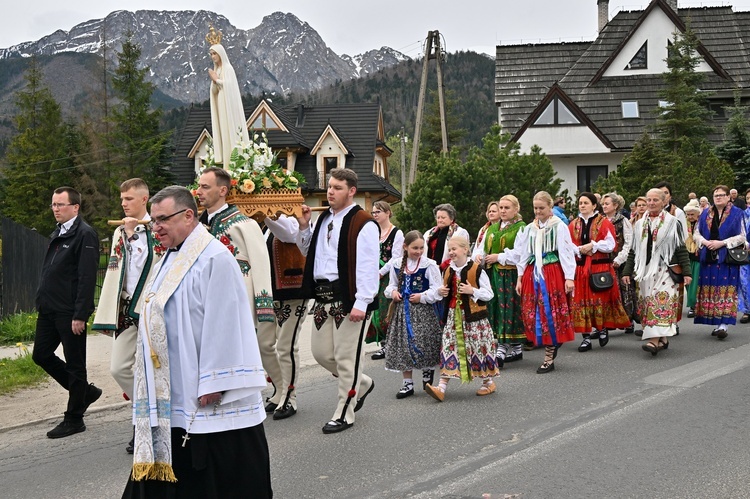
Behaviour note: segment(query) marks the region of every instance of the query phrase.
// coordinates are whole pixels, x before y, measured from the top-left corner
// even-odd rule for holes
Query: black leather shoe
[[[687,314],[688,319],[689,318],[693,318],[695,317],[695,313],[694,309],[690,308]]]
[[[322,429],[323,433],[326,434],[337,433],[345,430],[353,426],[353,423],[348,423],[343,420],[332,420],[327,423]]]
[[[408,397],[414,395],[414,390],[413,385],[405,385],[397,392],[396,397],[398,399],[403,399]]]
[[[600,347],[603,347],[607,345],[609,341],[609,337],[608,330],[604,329],[604,330],[600,331],[598,339]]]
[[[265,411],[267,414],[271,414],[272,413],[277,409],[278,405],[278,404],[270,402],[265,406]]]
[[[554,363],[547,363],[545,362],[538,368],[536,372],[540,374],[541,374],[547,373],[552,371],[556,368],[555,367]]]
[[[435,371],[432,369],[425,369],[427,370],[422,370],[422,374],[423,390],[425,390],[427,384],[433,384],[434,380],[434,375]]]
[[[88,387],[84,400],[86,407],[84,411],[88,409],[89,406],[95,402],[100,398],[102,394],[102,390],[91,383]]]
[[[297,410],[290,404],[287,404],[283,409],[278,410],[273,413],[273,420],[280,420],[288,418],[296,414]]]
[[[134,452],[134,439],[131,439],[131,440],[126,447],[126,453],[131,454],[135,453]]]
[[[636,330],[638,331],[634,331],[636,332],[634,333],[636,337],[642,337],[643,333],[643,330]]]
[[[590,341],[586,340],[584,340],[578,348],[579,353],[580,352],[584,352],[588,351],[592,349],[592,345]]]
[[[723,340],[728,337],[728,333],[726,329],[718,329],[716,335],[719,340]]]
[[[358,399],[354,409],[354,413],[355,412],[359,411],[363,406],[366,398],[373,390],[375,385],[374,379],[369,389],[363,394],[361,398]]]
[[[748,314],[743,314],[743,315],[739,322],[743,324],[750,322],[750,315]]]
[[[371,357],[372,360],[380,360],[385,358],[385,350],[382,348],[372,354]]]
[[[66,437],[74,434],[82,432],[86,430],[86,426],[82,421],[78,422],[66,421],[62,421],[53,429],[47,432],[47,437],[53,439]]]
[[[505,359],[498,356],[496,358],[496,362],[498,369],[503,369]]]
[[[634,326],[632,325],[624,329],[624,333],[627,334],[633,334],[634,332]]]

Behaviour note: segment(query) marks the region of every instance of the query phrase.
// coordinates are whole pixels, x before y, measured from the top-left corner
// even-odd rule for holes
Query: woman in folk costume
[[[494,297],[488,303],[488,318],[498,341],[497,359],[498,367],[502,368],[505,362],[512,362],[523,358],[522,344],[526,339],[521,316],[521,300],[514,290],[518,276],[515,259],[511,256],[517,234],[526,225],[519,215],[520,205],[517,198],[512,195],[505,195],[497,204],[499,211],[500,221],[490,226],[486,233],[480,252],[475,258],[476,263],[485,265],[492,286]]]
[[[634,323],[636,300],[636,290],[632,284],[623,284],[621,275],[633,241],[633,228],[629,220],[622,215],[621,211],[625,204],[624,198],[614,192],[605,194],[601,199],[602,211],[615,228],[616,247],[612,254],[613,264],[618,277],[622,305],[628,317],[631,321],[629,326],[623,331],[627,334],[632,334],[634,330]]]
[[[642,196],[638,196],[640,197],[636,198],[635,205],[636,207],[631,214],[630,221],[632,225],[644,216],[647,211],[647,205],[646,198]]]
[[[685,293],[687,297],[688,318],[693,318],[695,315],[695,305],[697,297],[698,283],[698,277],[700,273],[700,254],[697,243],[694,240],[693,235],[698,227],[698,223],[702,210],[697,199],[693,199],[682,209],[685,213],[687,222],[686,231],[685,246],[689,257],[691,270],[690,274],[693,278],[691,280],[690,285],[685,288]]]
[[[729,248],[745,247],[746,239],[743,211],[733,205],[729,200],[729,190],[724,184],[713,189],[713,206],[703,212],[698,223],[698,230],[692,235],[700,250],[700,258],[701,266],[694,320],[696,324],[707,324],[716,326],[711,334],[721,340],[726,339],[728,326],[736,323],[737,304],[740,270],[740,266],[727,263]]]
[[[482,254],[484,246],[485,237],[489,228],[500,220],[498,204],[496,201],[492,201],[487,205],[486,214],[487,221],[479,230],[472,253],[472,259],[479,263],[478,259]]]
[[[385,296],[392,298],[394,310],[388,330],[387,345],[386,370],[403,372],[403,384],[396,396],[398,400],[414,394],[413,369],[432,369],[439,364],[441,343],[441,328],[432,304],[443,298],[438,293],[442,280],[439,269],[434,261],[424,256],[425,242],[421,233],[415,230],[407,233],[403,243],[403,256],[394,258],[390,264],[389,283],[384,292]]]
[[[229,60],[225,49],[221,44],[221,32],[217,33],[212,26],[206,40],[211,44],[209,53],[215,68],[207,70],[211,80],[210,91],[210,100],[212,135],[215,163],[224,165],[225,170],[229,164],[232,150],[240,143],[245,144],[250,142],[239,86],[235,72]]]
[[[575,288],[575,248],[571,241],[568,228],[552,211],[552,197],[546,192],[540,191],[533,198],[535,220],[527,226],[517,235],[513,251],[516,255],[518,277],[516,289],[522,300],[522,317],[527,338],[537,346],[545,346],[545,354],[543,364],[537,369],[537,373],[544,374],[554,370],[554,360],[560,345],[575,339],[569,299]]]
[[[576,248],[576,291],[572,298],[573,319],[575,331],[583,335],[583,340],[577,351],[584,352],[592,349],[591,339],[598,339],[600,347],[605,347],[609,340],[608,329],[627,328],[631,324],[622,306],[616,274],[612,265],[611,253],[616,249],[615,230],[610,221],[602,213],[594,193],[585,192],[580,194],[578,202],[579,216],[568,225],[572,241]],[[611,274],[612,286],[603,290],[594,290],[590,278],[603,273]]]
[[[372,312],[370,325],[365,337],[365,343],[380,342],[381,348],[372,354],[371,359],[376,360],[385,358],[385,348],[387,326],[384,321],[390,304],[390,296],[383,293],[388,284],[390,267],[388,263],[391,259],[400,258],[403,253],[404,233],[390,222],[392,213],[390,204],[384,201],[378,201],[373,204],[372,216],[379,225],[380,233],[380,240],[379,244],[380,250],[379,269],[380,279],[378,309]]]
[[[455,235],[462,236],[470,243],[470,238],[469,233],[455,222],[457,214],[455,208],[450,204],[447,203],[438,205],[434,208],[433,212],[436,221],[436,225],[424,233],[426,245],[427,256],[438,264],[442,272],[448,267],[450,260],[448,253],[448,241]]]
[[[750,265],[742,265],[740,271],[740,284],[738,306],[738,312],[743,314],[740,320],[742,324],[750,322]],[[746,234],[750,233],[750,189],[745,194],[746,203],[747,207],[744,211],[744,221]]]
[[[496,340],[488,320],[486,302],[492,299],[493,295],[489,279],[483,268],[469,259],[469,243],[463,236],[455,235],[449,241],[448,249],[451,261],[443,276],[443,283],[438,292],[445,298],[446,306],[445,326],[442,335],[442,345],[440,360],[441,375],[439,384],[436,388],[429,382],[424,389],[438,401],[443,402],[449,380],[453,377],[467,383],[478,377],[484,381],[476,393],[480,397],[496,392],[496,386],[492,378],[500,374],[496,362]]]
[[[623,272],[623,280],[629,282],[634,278],[638,283],[638,311],[643,329],[642,338],[647,341],[641,347],[654,356],[662,349],[667,349],[669,345],[668,338],[677,334],[678,311],[683,307],[680,297],[680,286],[670,274],[670,265],[676,273],[681,271],[685,284],[689,285],[691,281],[689,260],[684,244],[684,229],[678,219],[663,209],[666,203],[666,194],[659,189],[654,188],[647,192],[648,213],[635,224],[633,247],[630,251]]]

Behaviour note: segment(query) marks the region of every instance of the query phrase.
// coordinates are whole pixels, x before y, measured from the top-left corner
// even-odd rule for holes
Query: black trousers
[[[33,352],[32,357],[35,363],[41,367],[69,393],[67,408],[65,412],[65,420],[77,422],[81,421],[86,408],[85,399],[88,388],[86,364],[86,329],[78,336],[72,332],[72,316],[67,314],[45,313],[40,311],[37,319]],[[62,342],[65,361],[55,355],[55,351]]]
[[[153,480],[134,481],[129,479],[122,497],[126,499],[144,498],[181,499],[269,499],[273,496],[271,484],[269,451],[262,422],[253,427],[208,434],[192,434],[185,447],[182,446],[185,430],[181,428],[171,428],[172,464],[177,482],[173,483]]]

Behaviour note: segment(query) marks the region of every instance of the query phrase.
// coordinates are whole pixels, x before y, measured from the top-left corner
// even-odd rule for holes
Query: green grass
[[[42,369],[33,362],[31,354],[25,346],[20,346],[18,355],[17,353],[14,358],[4,358],[0,359],[0,395],[4,395],[20,389],[36,385],[46,380],[48,376]]]
[[[19,342],[30,342],[34,339],[37,317],[37,313],[18,313],[7,317],[0,322],[0,345],[14,345]]]

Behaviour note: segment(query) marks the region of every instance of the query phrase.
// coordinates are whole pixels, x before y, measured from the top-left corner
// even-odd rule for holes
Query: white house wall
[[[666,63],[667,53],[667,39],[674,40],[674,33],[678,30],[670,18],[659,8],[654,8],[609,66],[603,76],[607,77],[614,76],[630,76],[642,74],[661,74],[669,70]],[[647,55],[647,69],[625,69],[647,39],[648,40]],[[713,72],[711,68],[699,55],[700,63],[695,69],[699,72]]]
[[[599,154],[563,155],[553,155],[547,154],[558,176],[563,182],[562,189],[567,189],[570,196],[574,196],[578,189],[578,182],[577,175],[579,166],[608,166],[608,174],[614,172],[621,163],[624,153],[601,153]]]
[[[522,152],[528,153],[534,144],[538,144],[547,155],[565,155],[580,154],[609,153],[610,149],[604,145],[600,139],[586,126],[530,126],[519,139]]]

